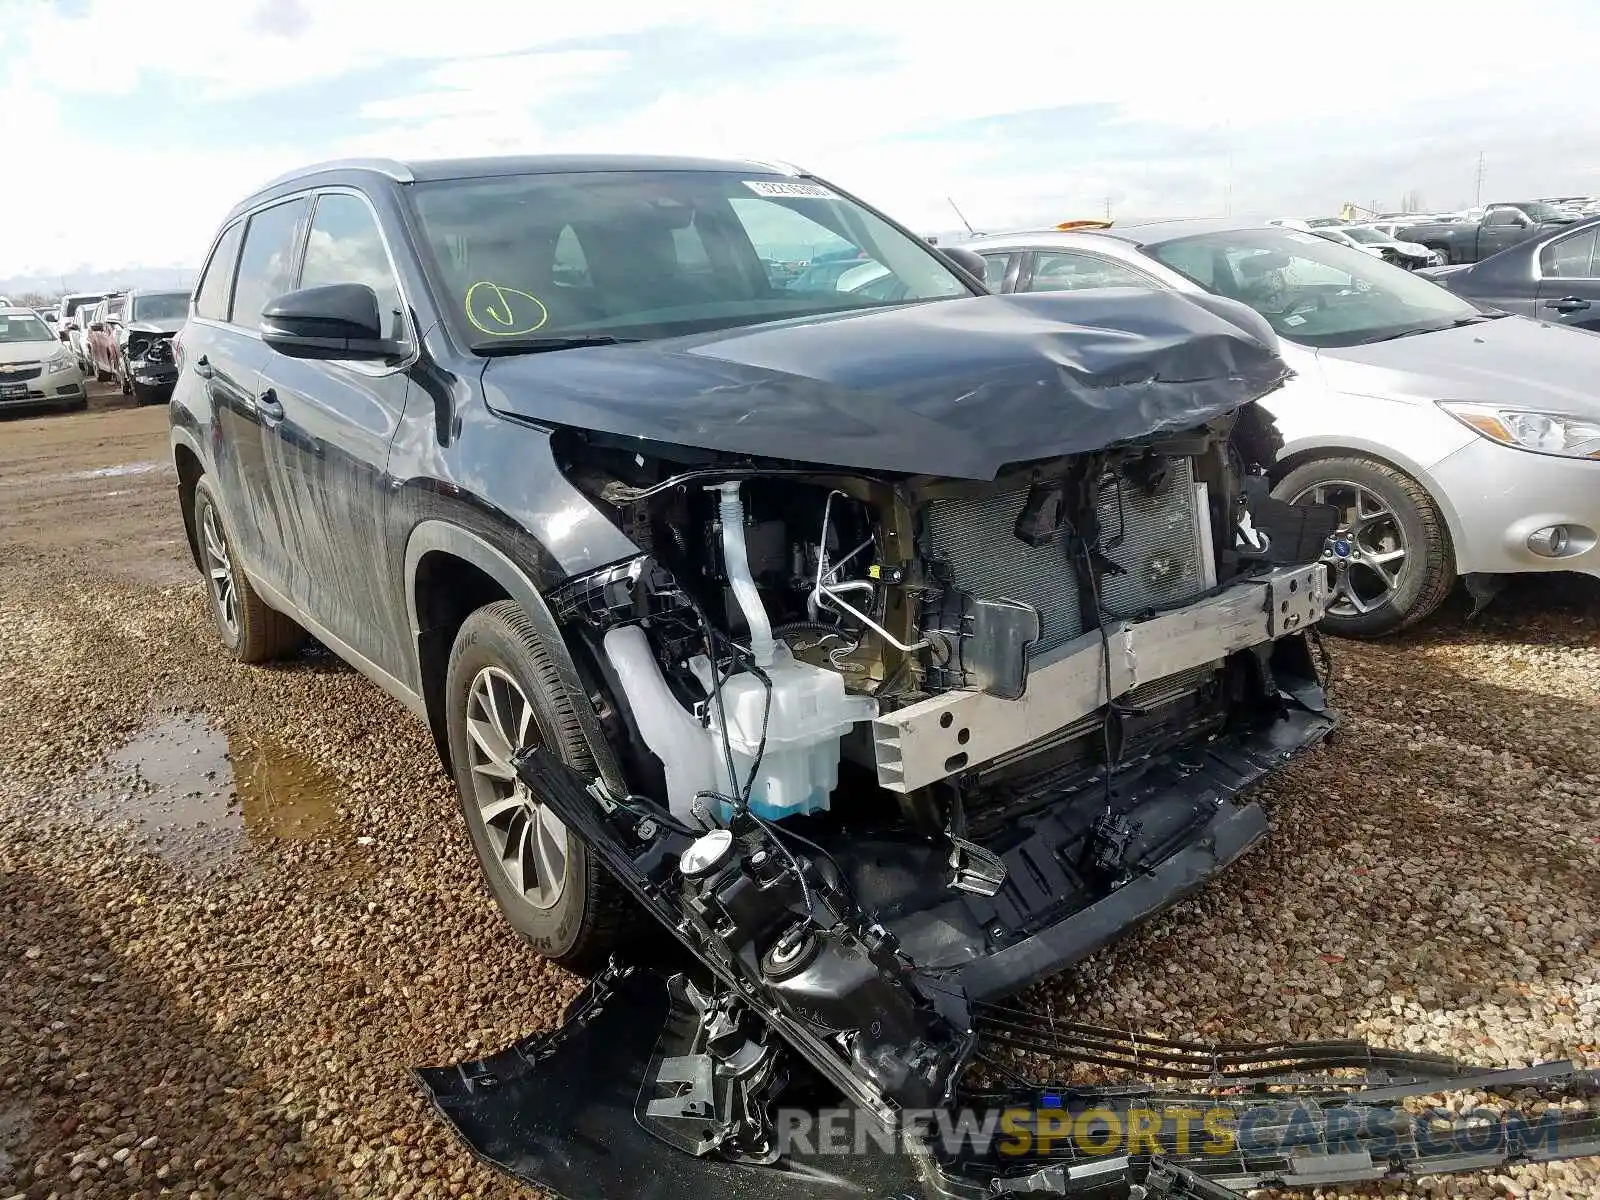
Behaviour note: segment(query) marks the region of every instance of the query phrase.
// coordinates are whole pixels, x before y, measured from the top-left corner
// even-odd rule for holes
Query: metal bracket
[[[952,889],[986,897],[995,896],[1004,884],[1007,876],[1007,868],[999,856],[977,844],[953,835],[947,835],[951,846],[949,861],[953,874],[950,885]]]

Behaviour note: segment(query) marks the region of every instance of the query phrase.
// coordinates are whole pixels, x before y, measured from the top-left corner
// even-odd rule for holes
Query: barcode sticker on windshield
[[[745,186],[758,196],[774,198],[807,198],[836,199],[835,194],[821,184],[804,181],[762,181],[743,181]]]

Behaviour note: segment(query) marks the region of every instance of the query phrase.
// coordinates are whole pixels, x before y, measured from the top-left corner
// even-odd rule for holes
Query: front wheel
[[[1386,464],[1367,457],[1319,459],[1291,470],[1274,489],[1274,496],[1287,502],[1328,504],[1340,510],[1340,522],[1322,554],[1330,575],[1331,595],[1323,626],[1331,633],[1354,637],[1372,637],[1396,632],[1425,618],[1445,600],[1455,580],[1453,554],[1446,525],[1431,497],[1415,480]]]
[[[519,750],[535,743],[559,754],[568,765],[588,775],[593,769],[590,753],[553,661],[516,602],[502,601],[477,610],[464,621],[452,648],[446,679],[446,721],[451,764],[466,825],[488,887],[505,917],[543,956],[577,971],[601,967],[622,936],[630,909],[627,896],[587,849],[516,775],[510,759]]]

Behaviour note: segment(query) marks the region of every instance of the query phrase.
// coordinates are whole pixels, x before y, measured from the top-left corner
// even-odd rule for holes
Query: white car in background
[[[104,297],[105,293],[76,293],[62,297],[58,309],[57,332],[67,334],[66,341],[76,358],[79,365],[86,373],[89,369],[88,345],[86,336],[90,310]]]
[[[31,308],[6,305],[0,307],[0,412],[16,408],[47,406],[80,409],[86,406],[87,398],[83,374],[71,349],[63,344],[47,323]]]
[[[1344,515],[1326,554],[1336,591],[1324,624],[1332,631],[1358,636],[1392,632],[1420,620],[1440,604],[1460,577],[1482,604],[1508,574],[1570,570],[1600,578],[1600,336],[1478,307],[1427,280],[1310,231],[1200,219],[1123,227],[1089,233],[1038,231],[977,239],[962,246],[981,255],[1003,291],[1119,286],[1216,294],[1247,303],[1267,320],[1295,377],[1263,401],[1285,439],[1272,480],[1281,499],[1332,504]]]
[[[1325,240],[1360,251],[1373,257],[1383,258],[1382,251],[1375,245],[1371,245],[1354,237],[1342,227],[1320,226],[1311,228],[1309,232]]]

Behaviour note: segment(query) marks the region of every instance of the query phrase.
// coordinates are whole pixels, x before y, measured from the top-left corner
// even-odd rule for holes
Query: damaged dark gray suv
[[[485,1097],[517,1106],[516,1137],[590,1118],[537,1110],[565,1093],[530,1074],[552,1051],[424,1078],[437,1101],[482,1152],[560,1194],[624,1194],[666,1146],[683,1187],[714,1186],[682,1163],[770,1167],[781,1160],[769,1112],[803,1075],[886,1127],[909,1109],[949,1105],[987,1046],[1016,1043],[994,1006],[1194,889],[1264,835],[1266,816],[1243,793],[1332,729],[1312,637],[1327,596],[1320,549],[1338,514],[1274,501],[1265,482],[1277,435],[1255,402],[1286,377],[1268,329],[1242,305],[1135,291],[988,296],[970,269],[823,181],[770,165],[644,158],[329,163],[278,180],[236,208],[217,237],[180,338],[172,431],[183,516],[223,642],[246,663],[289,654],[311,633],[429,723],[492,892],[511,923],[550,959],[600,972],[582,1019],[642,1005],[636,1079],[616,1128],[542,1157],[484,1114]],[[639,927],[672,932],[682,968],[655,975],[625,965]],[[851,288],[856,272],[797,274],[794,261],[848,256],[893,287]],[[590,1153],[645,1130],[650,1149]]]

